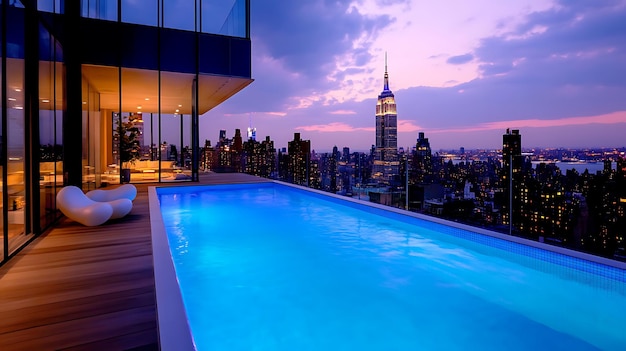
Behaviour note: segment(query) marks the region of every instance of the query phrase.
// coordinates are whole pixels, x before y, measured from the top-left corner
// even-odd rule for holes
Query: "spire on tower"
[[[385,52],[385,65],[384,82],[384,87],[383,91],[389,91],[389,80],[387,68],[387,52]]]

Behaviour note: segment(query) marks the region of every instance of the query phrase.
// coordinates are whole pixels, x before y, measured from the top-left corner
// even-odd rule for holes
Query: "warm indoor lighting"
[[[151,99],[149,98],[145,98],[145,101],[149,101]]]
[[[178,107],[182,107],[181,103],[180,105],[179,103]]]
[[[17,88],[13,89],[17,92],[21,92],[23,90],[19,88]]]
[[[14,109],[21,110],[23,110],[23,107],[21,106],[15,106]]]
[[[179,111],[179,109],[176,109],[177,114]]]
[[[42,99],[42,102],[44,103],[48,103],[51,101],[47,99]]]
[[[88,103],[84,101],[81,103],[86,104]]]
[[[14,98],[8,98],[9,101],[16,101],[16,99]]]
[[[137,106],[137,109],[142,109],[142,106]]]

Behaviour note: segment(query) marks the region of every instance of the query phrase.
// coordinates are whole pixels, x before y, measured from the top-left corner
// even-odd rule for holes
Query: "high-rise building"
[[[243,142],[240,129],[235,129],[235,134],[233,138],[233,142],[232,149],[236,152],[241,152],[243,149]]]
[[[412,162],[411,183],[414,184],[423,184],[431,181],[432,169],[432,153],[429,141],[423,132],[419,132],[417,140]]]
[[[289,142],[288,143],[288,181],[295,184],[304,185],[308,185],[310,165],[310,157],[311,145],[310,140],[302,140],[300,137],[300,133],[294,133],[294,140]]]
[[[376,141],[374,155],[374,163],[373,167],[372,178],[380,183],[390,184],[395,176],[399,174],[399,166],[397,146],[397,115],[395,98],[393,93],[389,88],[389,78],[387,68],[387,58],[385,57],[384,89],[378,97],[376,108]]]
[[[243,172],[261,177],[270,178],[275,171],[276,155],[276,151],[269,136],[262,142],[259,142],[251,138],[247,141],[243,143],[244,161],[245,164]]]
[[[519,130],[513,130],[507,129],[503,136],[502,159],[502,170],[501,177],[504,195],[504,199],[502,209],[502,223],[506,225],[510,225],[511,216],[515,217],[515,215],[520,213],[521,201],[523,186],[521,176],[522,166],[521,137]],[[513,224],[514,228],[516,220],[514,218]]]

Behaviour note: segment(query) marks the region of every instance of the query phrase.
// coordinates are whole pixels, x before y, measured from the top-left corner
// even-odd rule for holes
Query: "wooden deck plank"
[[[63,220],[54,228],[41,236],[0,269],[0,350],[36,350],[43,349],[92,350],[96,349],[119,350],[135,349],[148,350],[158,349],[158,341],[150,227],[147,188],[151,186],[174,186],[195,185],[199,183],[137,184],[138,194],[131,213],[123,219],[112,221],[97,227],[85,227],[69,220]],[[201,177],[201,184],[214,184],[262,182],[267,180],[242,174],[211,174]]]

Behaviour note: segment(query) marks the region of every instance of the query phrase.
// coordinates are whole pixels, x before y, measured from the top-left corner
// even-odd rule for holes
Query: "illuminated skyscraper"
[[[395,98],[393,93],[389,88],[389,79],[387,69],[387,60],[385,55],[384,89],[378,97],[376,108],[376,140],[374,156],[374,161],[372,177],[376,180],[381,183],[389,184],[395,175],[399,175],[399,165],[397,147],[397,116]]]
[[[304,185],[308,186],[309,182],[310,160],[310,155],[311,145],[310,140],[302,140],[300,137],[300,133],[294,133],[294,140],[288,142],[288,181],[295,184]]]
[[[423,132],[419,132],[413,157],[412,166],[413,164],[411,184],[423,184],[431,181],[432,175],[432,153],[429,141]]]
[[[509,225],[511,217],[521,213],[520,209],[521,205],[521,199],[523,187],[521,176],[522,164],[521,141],[521,136],[518,130],[509,130],[508,128],[503,136],[502,159],[502,182],[504,190],[505,200],[503,204],[502,219],[503,224]],[[519,218],[513,221],[515,227],[515,223],[519,222]]]

